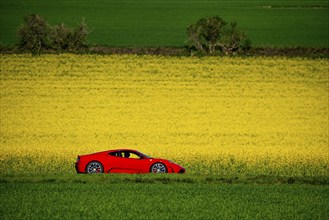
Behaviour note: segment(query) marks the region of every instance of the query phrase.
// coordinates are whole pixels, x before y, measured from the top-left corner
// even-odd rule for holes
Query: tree
[[[217,16],[212,17],[208,18],[203,18],[197,21],[197,23],[191,25],[187,28],[188,40],[190,48],[194,47],[196,49],[201,52],[204,52],[212,54],[215,52],[217,45],[218,47],[219,39],[220,39],[223,32],[223,28],[226,24],[226,22],[221,18]]]
[[[54,26],[52,29],[52,47],[57,51],[78,51],[76,50],[87,48],[88,44],[86,39],[89,32],[88,28],[84,21],[83,21],[77,26],[79,27],[74,28],[74,29],[66,27],[63,23],[60,25]]]
[[[51,28],[42,17],[33,14],[28,16],[24,17],[24,22],[22,26],[19,28],[18,33],[20,39],[19,46],[21,49],[25,49],[26,50],[31,51],[32,54],[39,54],[41,49],[44,48],[49,48],[51,43],[50,35],[51,31]]]
[[[235,52],[245,48],[250,47],[250,41],[245,33],[238,30],[236,26],[236,22],[231,23],[231,25],[227,28],[227,22],[218,16],[206,18],[201,18],[198,22],[187,27],[188,45],[191,50],[195,49],[196,50],[202,53],[205,53],[213,55],[217,50],[226,54],[231,54]]]
[[[250,49],[251,45],[251,42],[247,36],[246,33],[240,31],[235,27],[237,26],[236,22],[232,22],[230,26],[231,27],[225,28],[225,32],[221,38],[220,37],[218,45],[220,46],[222,52],[226,54],[231,54],[237,51]]]
[[[59,52],[66,51],[75,52],[79,50],[84,49],[88,47],[87,36],[89,33],[88,27],[84,21],[80,22],[76,28],[68,28],[63,24],[52,27],[42,17],[38,15],[25,16],[23,25],[18,29],[18,33],[20,41],[19,44],[20,49],[24,50],[29,51],[34,55],[40,54],[41,50],[48,50],[50,49]]]

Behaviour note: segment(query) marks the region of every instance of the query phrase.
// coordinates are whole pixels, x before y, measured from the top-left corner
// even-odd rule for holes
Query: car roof
[[[121,148],[123,149],[114,149],[103,151],[91,153],[90,154],[80,155],[81,156],[86,156],[98,154],[106,154],[114,152],[127,151],[139,153],[142,153],[136,150],[131,149],[127,149]]]
[[[128,151],[139,152],[139,151],[131,149],[112,149],[114,150],[109,150],[104,152],[111,152],[124,151]]]
[[[106,151],[100,152],[98,153],[106,153],[106,154],[115,152],[128,151],[137,153],[141,153],[142,155],[142,153],[136,150],[130,149],[122,148],[120,149],[114,149]]]

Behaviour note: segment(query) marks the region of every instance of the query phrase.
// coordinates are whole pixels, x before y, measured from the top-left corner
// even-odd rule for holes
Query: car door
[[[109,172],[126,173],[145,173],[149,172],[149,160],[145,158],[142,157],[135,152],[131,151],[119,151],[115,159],[113,161],[113,167],[111,171]]]
[[[123,151],[122,154],[123,158],[122,156],[123,162],[122,160],[122,165],[127,173],[147,173],[149,168],[148,167],[148,160],[141,157],[136,153],[132,151]]]
[[[107,161],[108,167],[108,168],[107,172],[114,173],[121,173],[122,171],[122,163],[123,163],[122,159],[121,152],[112,152],[110,153],[109,153]]]

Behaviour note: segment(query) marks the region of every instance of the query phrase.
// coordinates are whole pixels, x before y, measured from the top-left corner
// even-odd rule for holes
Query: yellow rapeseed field
[[[329,106],[329,59],[275,58],[174,57],[122,55],[45,55],[34,57],[27,55],[0,55],[1,68],[0,113],[0,175],[64,173],[75,173],[74,165],[77,155],[116,148],[134,148],[152,156],[170,159],[186,167],[187,173],[198,174],[225,174],[312,176],[329,176],[329,126],[328,122]]]

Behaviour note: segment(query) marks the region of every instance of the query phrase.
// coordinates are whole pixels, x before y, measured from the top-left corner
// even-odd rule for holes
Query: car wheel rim
[[[157,163],[156,165],[155,163],[152,167],[152,173],[166,173],[166,168],[163,164]]]
[[[95,173],[101,173],[102,171],[102,167],[100,163],[96,162],[93,162],[89,164],[87,168],[87,172],[92,174]]]

